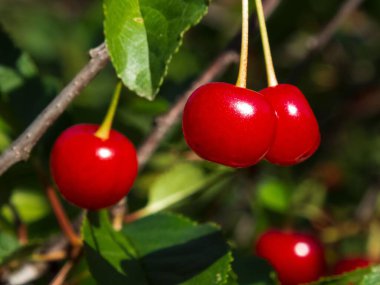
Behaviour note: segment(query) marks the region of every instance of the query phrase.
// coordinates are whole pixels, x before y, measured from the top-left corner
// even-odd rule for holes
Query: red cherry
[[[302,92],[295,86],[287,84],[280,84],[274,87],[269,87],[260,91],[268,100],[272,105],[278,118],[277,128],[273,144],[266,156],[266,160],[279,165],[291,165],[299,163],[310,157],[317,149],[320,143],[320,135],[318,123],[312,110]]]
[[[79,124],[66,129],[58,138],[55,143],[52,150],[50,160],[50,164],[52,175],[59,190],[64,197],[70,202],[80,207],[92,210],[96,210],[110,206],[116,203],[127,194],[132,186],[137,174],[137,160],[135,148],[129,140],[123,135],[117,131],[111,130],[109,138],[105,140],[100,139],[94,135],[98,128],[98,125],[84,124]]]
[[[351,258],[346,258],[341,260],[336,263],[333,269],[333,274],[337,275],[357,269],[366,267],[370,265],[371,261],[366,258],[360,257],[349,257]]]
[[[255,164],[265,156],[273,140],[276,123],[276,118],[273,109],[266,99],[259,93],[227,83],[209,83],[198,88],[189,98],[184,109],[182,125],[185,139],[188,145],[201,157],[207,160],[233,167],[247,167]]]
[[[284,232],[277,230],[269,230],[260,236],[256,244],[256,251],[257,255],[265,259],[273,266],[277,273],[282,285],[295,285],[309,282],[317,280],[324,274],[325,264],[324,254],[320,243],[313,237],[302,233]]]

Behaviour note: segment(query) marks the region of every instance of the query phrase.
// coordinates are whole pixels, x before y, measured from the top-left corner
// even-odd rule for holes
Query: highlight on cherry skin
[[[312,110],[307,100],[300,90],[295,86],[288,84],[280,84],[273,87],[266,88],[260,91],[272,105],[278,118],[277,127],[274,140],[270,149],[265,158],[272,163],[285,166],[297,164],[309,158],[318,148],[321,141],[318,123]]]
[[[51,173],[59,191],[66,200],[79,207],[91,210],[96,210],[110,206],[116,203],[124,197],[130,190],[137,175],[138,168],[136,151],[132,143],[122,134],[114,130],[110,131],[109,138],[104,140],[94,135],[100,126],[92,124],[79,124],[66,129],[56,140],[51,152],[50,161]]]
[[[272,107],[264,96],[254,91],[236,86],[231,84],[219,82],[214,82],[202,86],[195,90],[188,100],[185,106],[183,115],[182,126],[185,139],[190,148],[201,157],[207,160],[232,167],[247,167],[255,164],[261,160],[268,151],[273,139],[277,121]]]
[[[266,259],[274,268],[282,285],[296,285],[311,282],[317,280],[325,274],[325,259],[322,246],[318,240],[311,236],[301,233],[276,230],[272,229],[267,231],[260,236],[255,244],[256,254],[260,257]]]

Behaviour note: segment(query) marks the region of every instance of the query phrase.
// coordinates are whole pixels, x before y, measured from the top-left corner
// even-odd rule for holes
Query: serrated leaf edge
[[[206,7],[202,15],[191,24],[186,27],[180,34],[178,43],[174,51],[170,55],[166,61],[164,71],[161,77],[158,82],[155,92],[152,85],[152,93],[148,95],[140,93],[135,88],[131,88],[125,84],[120,75],[119,71],[115,67],[114,63],[115,59],[112,52],[108,47],[108,44],[106,28],[106,20],[108,13],[104,0],[103,5],[104,18],[103,22],[105,38],[105,43],[107,47],[111,61],[115,69],[117,76],[123,83],[129,89],[134,92],[139,96],[144,98],[150,101],[153,101],[159,92],[161,87],[168,72],[169,65],[173,57],[179,50],[183,43],[184,34],[192,27],[198,24],[208,12],[211,0],[205,1]],[[140,1],[138,0],[138,4],[141,16],[143,17],[140,6]],[[144,30],[147,35],[146,30],[144,23]],[[149,57],[149,51],[147,56]]]

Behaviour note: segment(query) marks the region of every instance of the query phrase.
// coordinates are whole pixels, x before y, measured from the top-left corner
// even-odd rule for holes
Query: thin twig
[[[66,259],[68,255],[68,252],[65,250],[59,250],[57,251],[49,252],[45,254],[39,254],[37,253],[33,255],[32,256],[31,260],[41,262],[51,262],[60,261]]]
[[[290,81],[295,81],[298,76],[303,73],[301,71],[309,64],[316,54],[317,54],[326,47],[344,20],[355,11],[358,7],[365,0],[346,0],[342,5],[338,11],[335,15],[320,32],[311,38],[308,45],[308,49],[305,55],[302,60],[300,60],[296,67],[292,71],[288,79]]]
[[[267,18],[271,16],[274,11],[275,11],[279,4],[280,4],[281,0],[267,0],[263,3],[265,15],[266,19]]]
[[[82,250],[83,249],[77,249],[73,254],[71,258],[67,261],[66,262],[55,277],[50,284],[51,285],[63,285],[69,273],[74,266],[77,262],[81,256]]]
[[[55,215],[62,231],[65,235],[69,241],[71,245],[75,247],[83,245],[81,240],[76,233],[73,228],[70,221],[67,216],[64,210],[54,189],[50,184],[46,188],[46,194],[48,198],[53,209]]]
[[[90,52],[92,58],[88,63],[74,78],[57,96],[40,114],[24,132],[13,142],[9,148],[4,151],[0,157],[0,176],[9,168],[14,164],[20,161],[28,159],[31,151],[42,136],[47,130],[64,111],[68,106],[93,79],[97,75],[99,71],[103,69],[109,60],[108,52],[104,43]]]
[[[83,245],[81,240],[74,229],[68,217],[64,208],[61,203],[55,190],[51,183],[49,178],[45,172],[39,160],[35,159],[32,162],[36,173],[44,189],[49,202],[52,208],[59,225],[63,233],[73,247],[77,247]]]
[[[358,8],[358,6],[365,0],[347,0],[340,8],[338,12],[333,19],[329,21],[325,28],[311,40],[309,48],[309,53],[313,53],[319,51],[325,47],[330,41],[333,36],[342,23],[352,12]]]
[[[68,274],[75,264],[76,263],[72,260],[68,260],[61,269],[57,275],[54,279],[50,284],[51,285],[60,285],[64,284],[65,281]]]
[[[375,215],[378,198],[380,191],[380,189],[378,185],[369,188],[362,197],[361,201],[359,202],[355,212],[355,220],[359,222],[358,223],[362,224],[367,225],[370,223],[374,216]]]

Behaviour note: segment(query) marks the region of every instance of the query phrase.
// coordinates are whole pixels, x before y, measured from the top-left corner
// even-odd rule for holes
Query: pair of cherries
[[[255,252],[260,257],[267,260],[273,267],[276,272],[281,285],[295,285],[302,284],[318,280],[321,277],[325,275],[326,269],[326,263],[322,245],[317,239],[310,235],[298,232],[290,231],[283,231],[275,229],[271,229],[263,233],[258,239],[254,245]]]
[[[292,231],[283,231],[275,229],[270,229],[262,234],[257,240],[254,246],[255,251],[258,256],[267,260],[273,267],[276,272],[281,285],[295,285],[307,283],[315,281],[326,275],[327,271],[326,261],[324,253],[323,247],[319,240],[311,235]],[[341,274],[371,265],[371,261],[367,258],[361,257],[347,257],[338,261],[334,266],[332,270],[332,275],[337,275]]]
[[[314,114],[302,92],[295,86],[287,84],[281,84],[263,89],[259,93],[248,89],[225,83],[217,82],[204,85],[193,92],[186,104],[183,116],[183,130],[185,139],[189,146],[201,157],[207,160],[232,167],[248,167],[254,165],[264,158],[272,163],[280,165],[294,165],[307,159],[315,152],[320,143],[320,136],[318,124]]]

